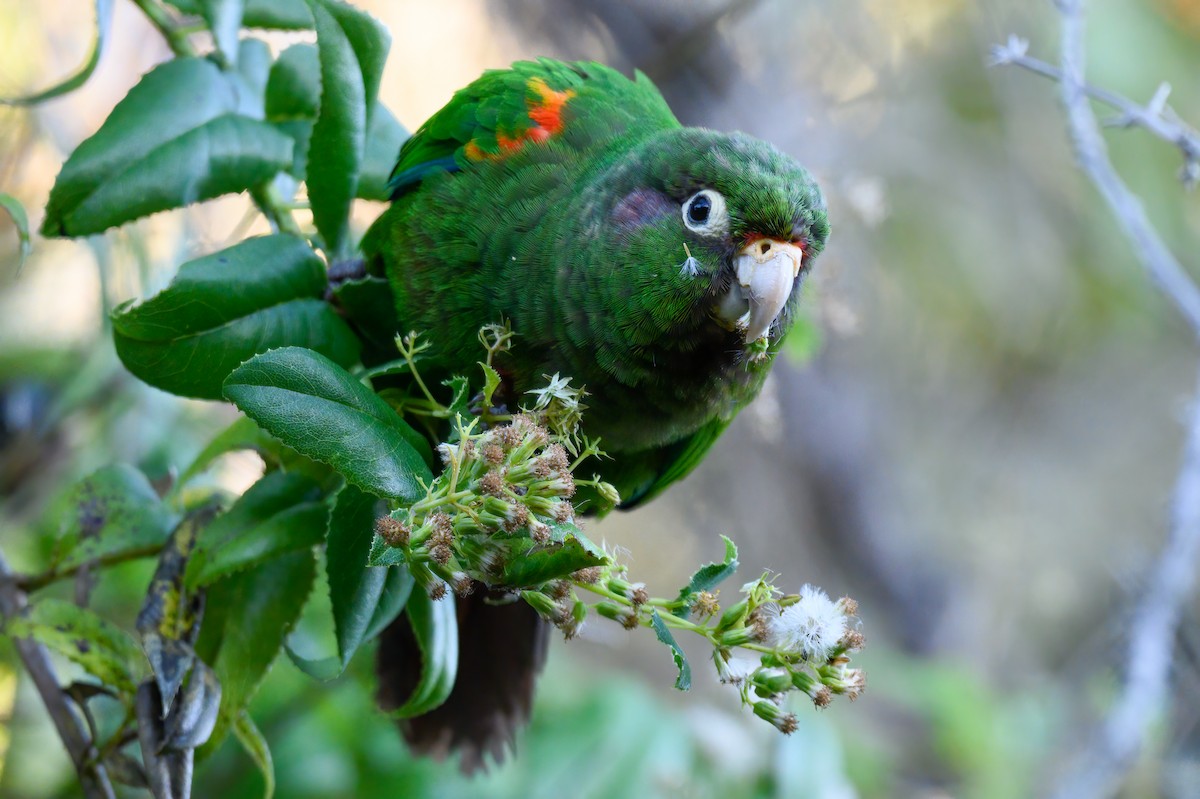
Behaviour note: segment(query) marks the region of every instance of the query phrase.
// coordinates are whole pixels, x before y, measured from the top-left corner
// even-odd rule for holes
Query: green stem
[[[198,53],[188,40],[186,30],[175,23],[165,9],[152,0],[132,0],[140,8],[152,24],[164,37],[173,53],[178,57],[195,57]]]
[[[163,548],[163,544],[154,544],[103,556],[96,559],[61,570],[51,569],[36,575],[15,575],[13,580],[18,587],[27,592],[35,591],[55,582],[72,577],[84,566],[93,566],[106,567],[143,558],[157,556]]]
[[[285,233],[298,237],[303,237],[302,232],[287,206],[273,185],[266,183],[251,189],[250,194],[255,204],[261,211],[270,223],[278,232]]]

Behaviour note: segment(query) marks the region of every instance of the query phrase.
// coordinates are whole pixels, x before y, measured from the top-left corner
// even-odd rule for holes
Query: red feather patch
[[[527,98],[528,116],[531,126],[514,133],[496,132],[496,141],[500,151],[494,154],[484,151],[474,138],[465,145],[464,154],[469,160],[476,161],[502,158],[521,149],[526,143],[543,144],[563,129],[562,111],[569,100],[576,95],[574,90],[553,90],[542,77],[533,77],[526,84],[533,97]]]

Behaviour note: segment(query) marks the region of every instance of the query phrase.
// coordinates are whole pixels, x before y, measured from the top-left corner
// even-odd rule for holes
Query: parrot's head
[[[829,232],[825,203],[817,184],[802,166],[767,143],[743,134],[724,134],[697,128],[667,130],[644,141],[606,174],[606,235],[612,236],[616,259],[613,285],[620,296],[614,298],[634,328],[648,335],[702,330],[707,326],[737,332],[747,346],[765,337],[778,338],[789,326],[801,281],[824,246]]]

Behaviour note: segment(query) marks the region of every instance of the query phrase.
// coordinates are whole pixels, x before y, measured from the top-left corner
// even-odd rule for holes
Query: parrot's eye
[[[696,193],[682,204],[682,213],[684,222],[688,229],[706,236],[713,236],[725,233],[728,229],[728,216],[723,196],[714,190],[706,189]]]

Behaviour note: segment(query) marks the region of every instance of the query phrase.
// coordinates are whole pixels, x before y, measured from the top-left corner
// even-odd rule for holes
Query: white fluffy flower
[[[800,589],[798,601],[777,614],[772,614],[768,622],[771,640],[780,648],[800,653],[810,659],[824,660],[847,632],[846,617],[836,603],[820,588],[806,584]]]

